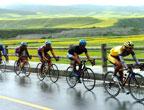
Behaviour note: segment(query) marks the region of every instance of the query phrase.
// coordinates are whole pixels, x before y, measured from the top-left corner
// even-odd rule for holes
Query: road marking
[[[0,96],[0,99],[8,100],[9,101],[21,104],[27,106],[31,107],[42,110],[54,110],[43,106],[38,105],[28,102],[17,99],[8,97],[6,96]]]

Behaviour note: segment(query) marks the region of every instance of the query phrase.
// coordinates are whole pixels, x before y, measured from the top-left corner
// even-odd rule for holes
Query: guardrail
[[[103,72],[107,72],[107,67],[111,66],[109,64],[108,66],[107,59],[107,53],[110,51],[107,51],[111,49],[111,47],[107,47],[107,45],[105,44],[101,44],[101,47],[87,47],[88,50],[95,51],[100,51],[101,53],[101,57],[97,56],[92,56],[92,58],[96,58],[96,60],[100,60],[102,63]],[[68,47],[54,47],[54,49],[59,50],[68,50]],[[144,50],[144,47],[137,47],[133,48],[136,50],[140,50],[140,51]],[[35,47],[28,47],[28,49],[32,50],[36,50],[39,48]],[[131,58],[127,58],[124,60],[128,61],[132,61],[133,59]],[[144,58],[140,58],[139,61],[144,62]],[[6,49],[15,49],[15,47],[9,47]],[[65,56],[59,56],[62,58],[67,59],[67,57]],[[15,54],[9,54],[9,56],[15,56]],[[36,55],[32,55],[32,57],[39,57]],[[82,57],[80,58],[84,58],[86,57]]]

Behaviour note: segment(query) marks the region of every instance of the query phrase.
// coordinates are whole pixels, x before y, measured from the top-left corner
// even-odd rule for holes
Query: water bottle
[[[123,81],[127,81],[126,80],[128,76],[128,72],[126,71],[124,71]]]

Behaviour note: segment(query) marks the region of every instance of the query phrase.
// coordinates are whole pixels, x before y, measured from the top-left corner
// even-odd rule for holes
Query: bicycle
[[[23,67],[21,67],[21,62],[19,60],[19,63],[17,59],[14,64],[14,73],[15,71],[16,75],[20,75],[20,73],[24,74],[26,77],[30,77],[29,76],[31,72],[30,69],[30,65],[28,61],[26,63],[25,62]]]
[[[144,91],[144,78],[141,74],[137,73],[136,74],[133,70],[133,68],[137,67],[131,64],[129,66],[128,64],[128,69],[124,69],[127,73],[128,74],[127,77],[124,77],[123,84],[119,79],[118,81],[114,81],[112,77],[115,74],[111,71],[109,71],[105,74],[104,79],[104,87],[105,89],[108,93],[109,94],[113,97],[115,97],[119,94],[121,90],[126,93],[128,94],[132,94],[131,95],[135,100],[140,101],[144,100],[144,95],[143,97]],[[125,88],[128,88],[128,92],[125,91]]]
[[[58,81],[59,77],[59,71],[57,65],[52,63],[49,67],[48,61],[46,61],[42,64],[43,63],[38,63],[37,67],[36,68],[37,72],[37,76],[40,81],[43,81],[45,77],[50,77],[50,80],[54,83],[56,83]]]
[[[76,73],[75,74],[73,67],[71,66],[68,67],[66,71],[66,78],[67,84],[71,87],[69,88],[74,88],[79,81],[81,77],[84,86],[88,91],[92,90],[95,86],[95,80],[96,82],[95,77],[95,75],[91,68],[86,67],[86,62],[89,60],[82,60],[81,62],[82,66],[81,70],[76,71],[80,73]],[[93,63],[95,63],[95,59],[94,58]],[[77,74],[81,75],[79,76],[77,76]]]
[[[2,60],[0,64],[0,72],[3,73],[6,71],[6,61]]]

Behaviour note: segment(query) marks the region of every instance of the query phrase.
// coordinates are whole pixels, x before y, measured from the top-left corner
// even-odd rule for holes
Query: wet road
[[[129,95],[124,94],[126,93],[120,93],[117,97],[117,99],[111,98],[109,96],[105,91],[103,87],[102,88],[102,84],[101,80],[96,82],[96,87],[94,88],[92,92],[86,91],[86,90],[82,84],[78,84],[74,89],[69,88],[64,77],[61,77],[56,84],[51,83],[51,81],[47,78],[42,82],[40,82],[37,78],[36,74],[31,74],[29,78],[28,78],[21,76],[17,76],[12,72],[5,72],[7,73],[0,74],[0,108],[3,110],[144,110],[144,104],[142,103],[138,103]]]

